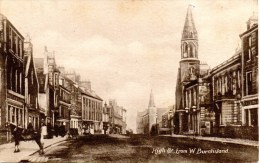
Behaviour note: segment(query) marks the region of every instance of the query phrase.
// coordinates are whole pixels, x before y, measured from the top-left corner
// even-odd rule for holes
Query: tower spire
[[[151,107],[155,107],[154,98],[153,93],[151,88],[150,98],[148,107],[150,108]]]
[[[190,4],[188,7],[186,17],[184,26],[182,36],[182,40],[191,39],[198,39],[197,35],[197,31],[195,26],[192,14],[192,8],[194,8],[194,6]]]

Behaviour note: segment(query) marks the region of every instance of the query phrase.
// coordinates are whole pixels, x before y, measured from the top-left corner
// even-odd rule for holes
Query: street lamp
[[[196,112],[196,106],[192,106],[192,111],[195,112]]]
[[[185,109],[186,114],[187,113],[189,113],[189,108],[187,106]]]
[[[192,110],[195,113],[196,112],[196,106],[192,106]],[[197,121],[197,114],[195,115],[195,125],[196,125],[196,121]],[[193,137],[195,137],[195,131],[193,132]],[[196,130],[194,129],[194,130]]]

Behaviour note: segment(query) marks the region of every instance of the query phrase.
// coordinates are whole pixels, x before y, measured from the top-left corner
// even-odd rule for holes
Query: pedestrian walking
[[[21,137],[21,133],[18,127],[18,125],[16,125],[14,129],[13,134],[12,132],[15,142],[15,148],[14,153],[20,152],[19,145]]]
[[[47,127],[45,123],[43,122],[41,125],[41,137],[40,141],[41,145],[40,150],[40,154],[44,154],[43,148],[44,146],[44,140],[47,136]]]
[[[63,138],[66,134],[65,124],[62,124],[60,127],[60,134]]]
[[[31,121],[31,116],[29,119],[29,122],[27,126],[28,133],[31,134],[34,132],[34,128]]]
[[[59,127],[56,123],[54,126],[54,132],[56,137],[58,137],[59,133]]]
[[[43,139],[46,139],[48,134],[47,129],[47,127],[45,123],[42,123],[41,128],[41,135]]]

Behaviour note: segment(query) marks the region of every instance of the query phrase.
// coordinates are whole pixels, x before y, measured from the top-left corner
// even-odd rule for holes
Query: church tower
[[[151,133],[152,127],[153,125],[157,125],[156,122],[157,124],[156,120],[157,118],[156,107],[154,101],[153,91],[151,90],[149,103],[148,107],[149,119],[149,133]]]
[[[200,62],[198,58],[198,36],[194,21],[193,19],[192,10],[194,6],[190,5],[188,7],[181,39],[181,55],[180,66],[178,70],[178,71],[175,94],[176,116],[177,121],[175,123],[176,128],[176,132],[182,134],[184,130],[187,130],[188,126],[188,117],[186,113],[185,115],[185,99],[184,88],[185,84],[197,79],[199,75],[200,71]]]
[[[188,8],[187,12],[184,26],[182,34],[181,45],[181,59],[180,64],[181,78],[181,82],[189,81],[191,80],[195,80],[199,72],[199,66],[200,62],[198,58],[198,36],[196,28],[194,22],[192,14],[192,8],[195,6],[189,5]]]

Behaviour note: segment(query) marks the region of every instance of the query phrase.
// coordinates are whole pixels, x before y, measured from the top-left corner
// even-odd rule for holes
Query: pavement
[[[108,136],[116,138],[124,138],[122,139],[127,138],[131,138],[128,136],[117,134],[108,134]]]
[[[178,135],[172,134],[174,135],[161,135],[161,136],[178,137],[194,139],[201,140],[211,141],[218,142],[227,143],[243,145],[257,147],[259,146],[259,141],[250,140],[246,139],[240,139],[228,138],[212,137],[197,136],[187,135]]]
[[[14,151],[15,147],[14,142],[0,145],[0,162],[19,162],[25,158],[39,151],[39,147],[35,141],[21,141],[19,146],[20,152],[16,153],[14,153]],[[53,137],[53,139],[44,139],[44,148],[47,148],[57,143],[59,143],[66,140],[68,138],[64,137]]]

